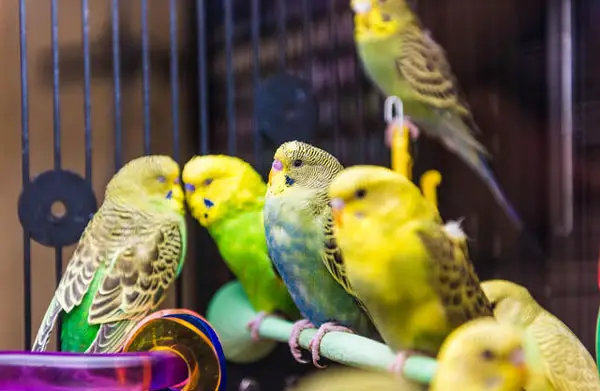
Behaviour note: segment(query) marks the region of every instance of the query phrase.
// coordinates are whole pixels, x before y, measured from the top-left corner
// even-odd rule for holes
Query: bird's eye
[[[204,186],[208,186],[213,183],[213,178],[208,178],[204,180],[203,184]]]
[[[495,358],[495,354],[490,350],[488,349],[486,349],[482,351],[481,355],[484,360],[490,361],[494,359]]]
[[[355,193],[355,198],[360,199],[364,198],[366,196],[366,192],[367,193],[365,189],[358,189]]]
[[[391,18],[389,14],[386,14],[382,13],[381,15],[382,21],[387,22],[388,22],[392,19]]]
[[[164,176],[160,176],[157,178],[159,182],[164,183],[166,182],[166,178]]]
[[[296,167],[301,167],[303,165],[303,161],[301,159],[297,159],[293,161],[293,166]]]

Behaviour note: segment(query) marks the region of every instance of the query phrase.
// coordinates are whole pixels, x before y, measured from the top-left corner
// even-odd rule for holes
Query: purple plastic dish
[[[21,391],[69,391],[73,390],[106,391],[158,390],[184,383],[188,376],[188,367],[182,358],[171,352],[161,351],[138,353],[103,354],[44,353],[14,352],[0,352],[0,390]]]

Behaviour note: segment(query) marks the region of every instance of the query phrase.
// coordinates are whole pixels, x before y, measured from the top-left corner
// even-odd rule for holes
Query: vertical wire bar
[[[115,148],[115,170],[121,169],[122,161],[122,122],[121,99],[121,86],[120,63],[119,21],[119,0],[111,0],[112,22],[112,42],[114,91],[114,103]]]
[[[253,95],[255,97],[257,91],[260,79],[260,64],[259,60],[260,56],[260,25],[261,21],[260,16],[260,0],[251,0],[251,26],[252,48],[252,65]],[[257,125],[258,125],[258,120],[256,104],[256,99],[253,99],[254,108],[253,113],[254,151],[254,159],[258,167],[262,167],[262,142]]]
[[[207,92],[208,88],[207,71],[206,28],[205,7],[204,0],[196,0],[197,24],[197,38],[198,74],[198,87],[200,109],[199,110],[200,140],[200,144],[199,149],[200,153],[204,155],[208,154],[209,148],[208,115],[208,109]]]
[[[369,156],[368,149],[366,145],[368,141],[366,136],[364,112],[365,108],[364,103],[363,78],[361,68],[357,61],[356,62],[356,55],[353,59],[354,63],[355,73],[354,79],[356,84],[355,98],[356,110],[356,123],[358,127],[359,154],[364,162],[369,163]]]
[[[149,48],[149,37],[148,14],[148,0],[141,0],[141,14],[142,66],[142,83],[143,105],[143,128],[144,154],[147,155],[151,153],[151,135],[150,112],[150,61],[149,57],[150,53]]]
[[[177,36],[178,32],[177,23],[177,0],[170,0],[169,4],[170,44],[170,72],[171,94],[172,118],[173,150],[173,157],[178,163],[182,163],[180,160],[180,140],[179,117],[179,72],[178,43]],[[183,303],[183,279],[177,279],[175,290],[176,288],[175,299],[177,308],[181,308]]]
[[[278,32],[278,41],[279,61],[279,65],[281,71],[285,70],[286,64],[286,25],[287,19],[286,4],[286,0],[278,0],[277,28]]]
[[[340,156],[340,137],[339,114],[339,97],[338,84],[339,80],[338,73],[336,21],[337,16],[335,8],[336,0],[329,0],[329,22],[328,26],[329,38],[329,44],[330,60],[329,65],[332,66],[332,78],[331,83],[332,95],[331,99],[332,101],[332,113],[334,136],[334,155]]]
[[[54,154],[54,170],[61,170],[61,132],[60,109],[60,89],[59,85],[60,81],[59,58],[58,27],[58,0],[51,0],[51,40],[52,60],[53,82],[53,132]],[[55,246],[55,276],[57,288],[62,276],[62,266],[63,262],[62,255],[62,246]],[[60,351],[61,345],[61,316],[60,314],[56,325],[57,329],[57,339],[58,343],[57,350]]]
[[[85,177],[91,184],[92,180],[92,146],[91,123],[91,57],[89,33],[89,0],[82,0],[82,39],[84,63],[84,126],[85,162]]]
[[[228,152],[231,156],[236,154],[237,145],[235,111],[235,82],[233,70],[233,39],[234,35],[233,16],[233,9],[232,0],[224,0],[225,47],[226,55],[226,76],[227,106],[228,128]]]
[[[312,55],[311,36],[310,32],[312,11],[310,0],[302,0],[303,10],[303,49],[305,72],[305,79],[312,83]]]
[[[26,16],[26,0],[19,0],[19,29],[20,51],[20,66],[21,76],[20,80],[21,88],[21,134],[22,156],[22,185],[25,186],[30,182],[29,151],[29,108],[28,85],[27,33]],[[23,266],[24,282],[24,349],[27,351],[31,349],[31,247],[30,234],[27,230],[23,229],[23,257],[24,262]]]

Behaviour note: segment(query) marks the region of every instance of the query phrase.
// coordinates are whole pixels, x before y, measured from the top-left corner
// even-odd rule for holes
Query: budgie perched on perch
[[[179,182],[179,165],[168,156],[145,156],[130,161],[116,173],[107,185],[104,202],[88,224],[71,258],[42,322],[32,349],[37,352],[45,350],[58,315],[63,312],[61,343],[61,350],[71,352],[116,352],[121,349],[129,331],[144,317],[155,310],[166,296],[166,291],[181,272],[186,251],[186,229],[184,217],[184,195]]]
[[[423,197],[419,189],[403,175],[383,167],[371,166],[355,166],[344,170],[334,179],[329,190],[334,217],[334,232],[344,255],[345,270],[353,290],[366,307],[385,342],[395,351],[399,352],[397,362],[389,369],[402,373],[406,356],[418,352],[434,356],[444,340],[453,329],[474,318],[492,315],[491,308],[479,285],[479,280],[469,259],[465,236],[457,222],[442,223],[435,206]]]
[[[539,363],[539,352],[534,342],[527,340],[527,336],[512,326],[499,323],[491,318],[483,318],[470,321],[454,330],[444,342],[438,356],[438,368],[430,386],[431,391],[458,390],[463,391],[522,391],[533,376],[541,370]]]
[[[523,329],[537,344],[540,350],[544,368],[544,375],[533,384],[526,388],[527,391],[539,391],[543,390],[562,391],[595,391],[600,390],[600,378],[595,362],[587,350],[572,331],[561,321],[543,308],[536,302],[526,288],[512,282],[501,280],[489,280],[481,284],[483,290],[494,308],[494,315],[498,322],[511,324]]]
[[[428,32],[423,30],[417,16],[412,11],[405,0],[351,0],[351,5],[355,13],[355,42],[364,70],[372,82],[387,96],[398,96],[403,102],[405,116],[404,121],[414,139],[419,135],[419,128],[424,130],[427,135],[440,141],[446,148],[460,157],[488,186],[496,200],[519,230],[523,229],[522,221],[502,191],[487,161],[491,155],[486,149],[473,135],[479,131],[474,121],[468,105],[461,95],[455,78],[441,46],[434,41]],[[391,140],[392,126],[386,132],[386,140]]]
[[[258,339],[258,329],[264,316],[279,311],[294,321],[299,317],[299,313],[284,284],[273,265],[268,254],[263,221],[263,210],[266,185],[260,176],[250,164],[238,158],[224,155],[206,155],[192,158],[184,167],[182,176],[186,192],[186,200],[193,216],[205,227],[215,241],[224,260],[241,284],[255,310],[259,312],[259,316],[249,324],[254,340]]]
[[[313,363],[318,366],[320,340],[329,331],[353,331],[364,336],[377,336],[374,326],[361,304],[351,293],[343,270],[342,255],[332,232],[331,208],[328,203],[327,186],[342,168],[337,159],[325,151],[308,144],[296,141],[292,141],[283,144],[277,149],[269,176],[269,181],[264,210],[264,220],[269,254],[289,290],[294,301],[305,319],[295,323],[289,343],[292,354],[299,362],[303,362],[298,347],[298,338],[302,330],[311,327],[320,327],[311,344]]]

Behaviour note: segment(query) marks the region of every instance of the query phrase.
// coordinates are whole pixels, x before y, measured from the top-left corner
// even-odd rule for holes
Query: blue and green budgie
[[[332,214],[327,193],[328,185],[343,167],[332,155],[311,145],[292,140],[283,144],[277,149],[269,176],[269,180],[264,209],[264,222],[269,254],[298,308],[305,319],[295,323],[289,344],[292,353],[297,361],[303,362],[298,347],[298,338],[303,329],[314,327],[320,328],[312,340],[310,347],[314,364],[319,367],[319,346],[322,338],[328,331],[351,331],[367,337],[380,338],[362,303],[354,296],[345,274],[341,252],[333,235]]]
[[[128,334],[140,320],[156,310],[166,296],[166,292],[181,272],[186,251],[186,235],[184,197],[179,180],[179,165],[168,156],[145,156],[130,161],[111,179],[106,189],[104,202],[88,224],[72,256],[39,328],[32,351],[45,351],[59,314],[63,312],[61,342],[61,350],[68,352],[108,353],[120,351]]]

